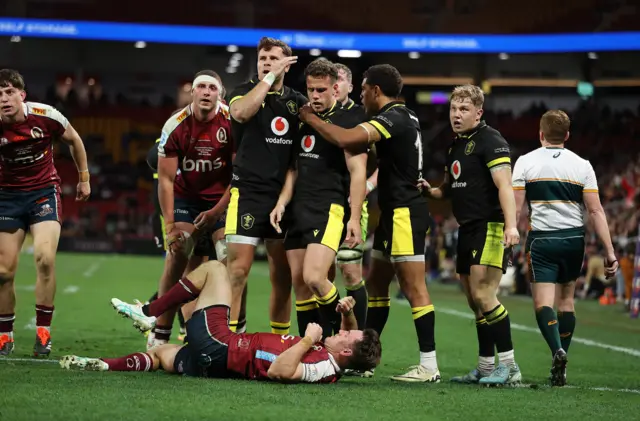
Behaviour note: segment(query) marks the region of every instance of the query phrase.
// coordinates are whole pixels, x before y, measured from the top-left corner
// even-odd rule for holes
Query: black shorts
[[[532,281],[538,283],[558,283],[563,284],[574,281],[581,275],[585,251],[585,232],[583,228],[574,228],[554,231],[530,231],[527,238],[525,249]]]
[[[30,226],[45,221],[54,221],[61,222],[62,214],[62,203],[60,190],[58,186],[52,186],[32,191],[26,191],[8,190],[0,189],[0,231],[7,231],[17,229],[22,229],[27,231]]]
[[[227,367],[228,345],[236,335],[228,328],[230,308],[224,305],[214,305],[195,311],[187,324],[187,330],[188,344],[179,351],[174,361],[174,368],[177,373],[197,377],[210,377],[221,378],[230,377]]]
[[[284,242],[284,246],[286,250],[304,249],[310,244],[322,244],[332,249],[337,253],[339,247],[345,237],[345,210],[344,206],[328,201],[305,201],[303,202],[293,202],[288,210],[293,216],[293,218],[287,231]]]
[[[490,222],[480,221],[463,225],[459,229],[457,248],[457,257],[456,270],[458,274],[465,275],[469,275],[471,266],[480,265],[500,268],[505,273],[510,261],[512,249],[505,249],[503,242],[504,234],[504,222]]]
[[[431,223],[431,217],[426,202],[409,206],[381,211],[379,222],[374,234],[373,250],[394,261],[411,260],[411,261],[424,260],[425,252],[425,239]]]
[[[185,199],[176,197],[174,200],[174,216],[175,222],[183,222],[193,224],[198,215],[213,208],[217,204],[214,202],[209,202],[201,200]],[[215,225],[208,230],[202,233],[198,236],[194,250],[193,255],[198,256],[215,256],[215,249],[212,238],[212,234],[218,230],[224,228],[225,224],[225,217],[223,216]]]
[[[277,233],[270,223],[270,215],[276,204],[279,196],[279,192],[266,191],[258,191],[254,188],[248,188],[244,186],[233,186],[231,189],[231,199],[228,207],[225,228],[225,236],[247,237],[255,239],[282,239],[284,235]],[[231,239],[227,238],[227,242],[235,242]]]

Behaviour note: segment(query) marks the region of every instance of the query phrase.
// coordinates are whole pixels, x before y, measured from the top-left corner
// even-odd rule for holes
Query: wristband
[[[274,73],[273,72],[269,72],[263,79],[262,81],[266,83],[271,87],[275,81],[276,79],[276,77]]]
[[[313,339],[307,336],[306,336],[300,341],[302,342],[310,348],[311,347],[315,344],[314,343]]]
[[[81,170],[83,171],[78,171],[79,179],[80,182],[88,182],[90,179],[90,175],[88,170]]]
[[[368,179],[366,182],[366,187],[369,193],[373,191],[375,188],[375,187],[372,182],[371,183]]]

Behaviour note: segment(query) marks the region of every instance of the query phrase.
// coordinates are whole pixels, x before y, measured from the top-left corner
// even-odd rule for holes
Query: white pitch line
[[[102,257],[93,263],[84,271],[83,276],[90,279],[101,266],[105,259],[106,258]]]
[[[63,291],[63,293],[69,294],[73,294],[78,292],[79,291],[79,287],[74,285],[68,285]]]
[[[54,364],[59,363],[59,360],[49,359],[40,359],[32,358],[34,359],[26,358],[22,358],[4,357],[0,357],[0,362],[20,362],[41,363],[45,363]]]
[[[595,341],[578,337],[573,337],[572,342],[580,343],[589,346],[615,351],[636,357],[640,357],[640,350],[632,348],[628,348],[619,346],[611,345]],[[465,312],[447,308],[439,307],[436,306],[436,312],[450,315],[471,320],[475,317],[469,312]],[[511,322],[511,328],[517,330],[533,333],[539,333],[539,329],[516,323]],[[409,307],[409,303],[405,300],[394,300],[401,304]]]

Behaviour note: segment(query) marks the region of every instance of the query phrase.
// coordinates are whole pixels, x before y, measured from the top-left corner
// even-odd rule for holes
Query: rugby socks
[[[366,321],[366,327],[375,330],[380,335],[381,335],[388,319],[390,308],[390,297],[368,297],[368,311]]]
[[[51,323],[54,311],[54,307],[52,305],[51,307],[42,305],[36,305],[36,328],[45,328],[48,330],[50,330]]]
[[[482,375],[488,375],[495,369],[495,346],[491,330],[485,318],[481,317],[476,319],[476,326],[479,349],[478,369]]]
[[[170,325],[157,325],[153,328],[154,338],[156,340],[169,341],[170,339],[171,334],[172,330],[172,326]]]
[[[553,308],[546,306],[536,308],[536,319],[540,330],[551,351],[552,355],[562,347],[559,331],[558,320],[556,313]]]
[[[153,362],[150,355],[146,353],[135,353],[124,357],[109,359],[104,358],[102,359],[109,367],[109,371],[150,371],[153,367]]]
[[[497,349],[499,360],[509,367],[515,367],[515,362],[510,326],[510,321],[508,312],[501,303],[492,310],[483,313],[489,327]]]
[[[229,328],[232,332],[239,333],[245,333],[246,331],[246,318],[243,318],[239,320],[230,321],[229,324]]]
[[[15,319],[15,315],[16,314],[13,313],[9,314],[0,314],[0,336],[7,334],[13,335],[13,327]]]
[[[145,315],[150,316],[158,317],[168,310],[181,304],[183,304],[193,300],[200,294],[200,289],[194,286],[192,282],[186,278],[183,278],[170,289],[167,293],[148,304],[143,306],[142,311]]]
[[[433,305],[426,305],[428,306],[412,307],[412,315],[417,333],[420,352],[420,363],[423,367],[433,371],[437,370],[437,366],[435,340],[435,314]]]
[[[336,307],[340,298],[340,296],[335,285],[331,284],[331,289],[327,294],[321,297],[315,297],[319,307],[319,311],[323,329],[323,337],[325,338],[339,332],[341,324],[341,315],[336,311]]]
[[[559,334],[561,341],[562,347],[567,353],[569,348],[573,334],[575,328],[576,322],[575,312],[558,312],[557,316],[559,328]]]
[[[275,334],[284,335],[288,335],[289,333],[290,328],[291,324],[290,322],[280,322],[270,321],[271,332]]]
[[[149,298],[148,303],[149,303],[156,300],[158,297],[158,293],[157,291]]]
[[[357,321],[358,327],[359,330],[363,330],[366,324],[368,297],[367,291],[365,287],[365,281],[361,279],[361,282],[353,286],[345,287],[346,289],[347,296],[353,297],[355,301],[354,311],[354,315]]]
[[[304,337],[308,323],[320,323],[320,318],[319,307],[315,297],[307,300],[296,300],[295,304],[296,304],[297,321],[299,330],[299,336]]]

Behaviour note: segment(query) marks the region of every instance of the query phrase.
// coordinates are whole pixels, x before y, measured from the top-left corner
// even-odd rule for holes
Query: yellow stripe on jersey
[[[339,247],[344,227],[343,218],[344,220],[344,209],[342,205],[332,204],[329,211],[328,221],[325,228],[321,243],[326,246],[337,252]]]
[[[509,157],[502,157],[493,160],[488,163],[487,162],[487,167],[490,168],[494,167],[498,165],[505,164],[510,164],[511,162]]]
[[[383,126],[378,122],[374,120],[371,120],[367,122],[372,125],[387,139],[389,139],[391,136],[384,126]]]
[[[392,237],[391,256],[413,256],[415,253],[413,242],[413,237],[410,212],[408,207],[394,209],[392,233]]]
[[[235,235],[237,232],[238,215],[239,193],[239,189],[236,187],[230,189],[231,196],[227,211],[225,229],[225,235]]]
[[[597,193],[600,191],[597,189],[585,189],[584,188],[583,193]]]
[[[525,190],[525,187],[521,186],[513,186],[513,190]]]

